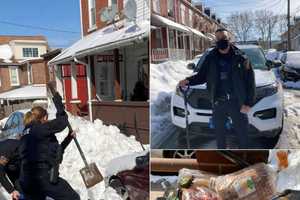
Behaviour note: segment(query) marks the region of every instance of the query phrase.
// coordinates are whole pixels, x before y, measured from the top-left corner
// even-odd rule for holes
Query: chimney
[[[204,9],[204,13],[209,17],[211,16],[211,12],[209,7],[207,7]]]
[[[216,14],[212,14],[211,17],[212,19],[216,20]]]

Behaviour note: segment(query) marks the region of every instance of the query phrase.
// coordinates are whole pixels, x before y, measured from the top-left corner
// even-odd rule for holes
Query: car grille
[[[188,102],[190,106],[196,109],[201,109],[208,110],[212,109],[212,107],[209,95],[207,90],[201,89],[192,89],[192,90],[189,96],[188,97]]]

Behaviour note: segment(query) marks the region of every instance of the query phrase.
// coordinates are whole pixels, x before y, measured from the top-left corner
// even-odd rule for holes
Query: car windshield
[[[259,48],[245,48],[241,49],[249,58],[251,62],[253,68],[255,69],[268,70],[267,66],[266,65],[266,60],[263,51]],[[196,64],[195,72],[199,71],[199,70],[201,66],[204,61],[205,58],[209,51],[208,49],[199,60],[197,66]],[[196,61],[196,58],[195,59]]]
[[[251,64],[254,69],[268,70],[268,69],[266,65],[266,60],[262,51],[260,48],[242,48],[244,49],[240,49],[247,55],[250,60]]]

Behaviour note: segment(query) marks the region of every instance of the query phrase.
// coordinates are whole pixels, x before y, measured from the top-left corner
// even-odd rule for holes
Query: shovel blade
[[[98,168],[96,164],[94,163],[90,163],[88,167],[85,167],[80,170],[80,173],[83,179],[84,183],[87,188],[90,188],[99,183],[102,181],[103,181],[103,177]]]

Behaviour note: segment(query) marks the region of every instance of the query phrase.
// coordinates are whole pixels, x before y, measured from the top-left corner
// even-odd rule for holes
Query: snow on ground
[[[289,189],[300,190],[300,150],[290,150],[290,152],[288,156],[288,161],[289,163],[288,168],[282,170],[278,172],[277,183],[276,182],[277,187],[277,191],[280,192],[284,191],[285,189]],[[269,165],[275,170],[277,170],[277,164],[276,151],[278,150],[270,150],[269,159]]]
[[[134,166],[134,157],[145,154],[139,142],[135,138],[134,136],[128,137],[121,133],[119,129],[115,126],[108,126],[103,124],[101,120],[98,119],[93,122],[91,122],[82,118],[69,115],[69,121],[73,128],[77,133],[77,138],[89,163],[95,162],[103,176],[105,177],[126,169],[132,169]],[[79,194],[83,200],[98,200],[102,199],[109,200],[122,200],[120,196],[111,188],[105,186],[105,180],[90,189],[86,189],[80,174],[79,170],[85,166],[73,141],[66,150],[63,162],[60,167],[60,175],[67,180],[70,184]],[[6,192],[3,192],[3,188],[0,187],[0,200],[10,200]],[[62,132],[57,134],[59,141],[62,141],[64,137],[68,134],[68,130],[66,129]],[[55,109],[53,109],[53,103],[48,111],[50,120],[55,113]],[[6,195],[6,198],[2,197],[1,195]]]
[[[12,50],[10,46],[6,44],[2,45],[0,45],[0,59],[3,59],[4,62],[11,62],[10,59],[12,58],[13,54]]]
[[[162,134],[168,134],[173,132],[171,131],[165,131],[175,127],[173,127],[171,122],[170,107],[171,99],[171,95],[174,91],[179,81],[191,75],[192,71],[186,68],[187,64],[192,61],[168,61],[163,63],[157,64],[151,64],[150,71],[151,69],[151,84],[150,88],[151,102],[151,129],[156,131],[151,131],[151,145],[155,146],[159,146],[158,143],[161,142],[161,138],[168,138],[168,136],[162,136]]]

